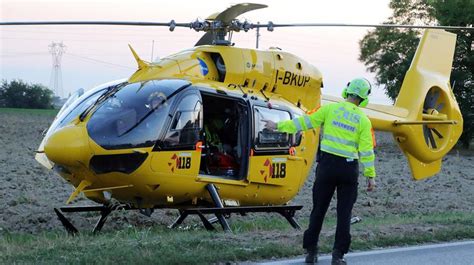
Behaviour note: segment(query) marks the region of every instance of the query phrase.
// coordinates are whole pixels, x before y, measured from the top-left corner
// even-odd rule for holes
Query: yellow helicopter
[[[293,135],[266,130],[263,120],[280,121],[294,118],[317,109],[320,105],[343,100],[335,97],[322,96],[323,77],[319,70],[301,58],[276,48],[265,50],[246,49],[234,47],[230,39],[233,32],[246,31],[260,27],[271,31],[276,27],[309,26],[375,26],[370,25],[314,24],[254,24],[237,20],[238,15],[267,6],[258,4],[237,4],[202,21],[183,23],[72,21],[50,22],[2,22],[0,25],[129,25],[168,26],[172,32],[178,26],[206,32],[194,47],[150,63],[140,59],[136,52],[130,47],[139,69],[127,79],[111,82],[73,95],[60,111],[45,136],[36,154],[36,161],[53,170],[75,187],[67,202],[71,202],[81,193],[101,206],[62,207],[54,210],[68,231],[74,233],[78,231],[62,213],[69,212],[100,211],[101,216],[93,232],[100,231],[108,215],[115,209],[137,209],[148,215],[156,208],[175,208],[180,210],[180,216],[170,227],[180,225],[189,214],[198,214],[207,229],[213,229],[212,222],[217,220],[227,232],[230,228],[225,218],[232,213],[263,212],[278,212],[294,227],[300,228],[293,216],[302,206],[287,205],[302,187],[309,173],[318,149],[319,133],[317,129]],[[449,83],[456,40],[456,35],[441,29],[467,29],[459,27],[427,27],[418,48],[394,106],[371,104],[363,109],[369,117],[375,130],[390,131],[408,159],[413,178],[417,180],[429,177],[440,171],[441,159],[456,143],[462,132],[463,119]],[[418,27],[401,25],[374,25],[381,27]],[[204,214],[216,214],[215,220],[208,220]]]

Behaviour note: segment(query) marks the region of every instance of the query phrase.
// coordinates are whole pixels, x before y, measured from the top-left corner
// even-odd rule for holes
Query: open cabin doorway
[[[248,105],[244,100],[213,94],[202,93],[204,115],[203,120],[204,129],[202,138],[204,143],[203,146],[200,168],[200,174],[214,177],[237,180],[242,180],[246,178],[248,165],[249,135],[249,128]]]

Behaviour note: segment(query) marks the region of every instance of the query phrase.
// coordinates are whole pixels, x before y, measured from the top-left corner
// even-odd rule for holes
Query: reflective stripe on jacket
[[[312,129],[324,125],[322,135],[322,139],[320,145],[321,150],[336,155],[352,159],[358,159],[364,167],[364,176],[372,178],[376,176],[374,163],[375,157],[373,150],[373,138],[371,122],[366,115],[355,104],[348,102],[340,102],[323,106],[317,111],[309,115],[305,115],[291,120],[280,122],[277,125],[278,131],[290,133]]]

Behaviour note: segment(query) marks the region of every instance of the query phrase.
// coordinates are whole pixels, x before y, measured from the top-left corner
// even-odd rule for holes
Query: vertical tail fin
[[[456,35],[442,30],[426,30],[420,42],[410,68],[407,72],[398,97],[395,103],[395,107],[408,110],[408,115],[403,119],[394,122],[393,134],[408,159],[414,179],[422,179],[434,175],[440,171],[442,158],[455,144],[461,135],[463,122],[459,107],[449,83],[456,41]]]

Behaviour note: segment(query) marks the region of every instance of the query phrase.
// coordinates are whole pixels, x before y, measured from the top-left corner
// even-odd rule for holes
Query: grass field
[[[12,113],[19,114],[32,115],[30,114],[36,115],[55,116],[58,112],[60,110],[56,109],[32,109],[14,108],[0,108],[0,113]]]
[[[73,237],[61,231],[51,231],[37,235],[0,232],[0,263],[5,264],[149,264],[197,264],[220,263],[280,258],[301,255],[302,231],[294,231],[283,219],[257,217],[252,222],[240,221],[232,223],[233,233],[209,232],[201,228],[170,230],[163,226],[151,228],[131,228],[119,231],[111,231],[97,235],[86,233]],[[474,238],[474,213],[468,214],[454,212],[450,214],[442,213],[426,215],[407,215],[387,216],[382,219],[365,219],[360,223],[353,225],[353,239],[352,250],[361,250],[392,246],[416,244],[427,242],[448,241]],[[330,252],[332,243],[333,233],[327,233],[320,241],[322,252]],[[334,230],[335,220],[329,217],[323,230]],[[395,237],[391,231],[403,226],[404,230]],[[412,230],[407,231],[406,226],[413,226]],[[306,226],[306,220],[302,220],[302,226]],[[420,229],[420,223],[425,224]]]

